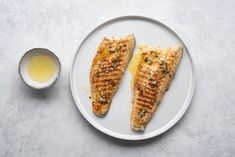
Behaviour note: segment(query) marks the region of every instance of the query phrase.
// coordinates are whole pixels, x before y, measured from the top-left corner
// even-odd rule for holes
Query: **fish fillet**
[[[132,55],[135,44],[135,38],[133,34],[130,34],[120,39],[105,37],[98,47],[97,52],[93,60],[90,72],[91,95],[92,101],[92,108],[94,113],[98,116],[103,116],[107,113],[109,109],[114,95],[119,85],[122,78],[123,78],[124,72],[130,59]]]
[[[143,131],[155,112],[159,105],[165,93],[168,89],[171,82],[176,72],[177,67],[182,57],[183,49],[181,46],[166,48],[167,49],[159,48],[152,48],[145,45],[145,46],[140,47],[140,53],[138,61],[136,70],[134,70],[132,87],[133,91],[132,109],[131,118],[131,126],[133,130],[138,131]]]

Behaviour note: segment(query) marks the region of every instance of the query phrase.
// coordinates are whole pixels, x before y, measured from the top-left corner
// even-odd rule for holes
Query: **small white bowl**
[[[61,72],[61,66],[60,62],[58,58],[54,53],[47,49],[41,48],[35,48],[26,52],[21,59],[19,65],[19,73],[20,77],[26,85],[35,89],[44,89],[50,87],[55,84],[59,77]],[[55,73],[53,75],[47,82],[37,82],[31,79],[28,73],[28,65],[30,58],[38,55],[46,55],[52,58],[55,63],[56,67]]]

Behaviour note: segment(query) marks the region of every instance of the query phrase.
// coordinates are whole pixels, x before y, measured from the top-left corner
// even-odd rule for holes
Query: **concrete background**
[[[136,157],[152,156],[196,157],[200,156],[215,157],[232,157],[235,153],[235,86],[234,82],[235,74],[235,1],[231,0],[175,0],[132,0],[128,1],[124,0],[113,1],[109,0],[96,1],[92,0],[47,0],[42,1],[24,0],[0,0],[0,132],[0,157],[7,157],[66,157],[80,156],[87,157],[94,156],[98,157],[109,156]],[[82,39],[97,25],[109,19],[123,15],[140,15],[149,17],[159,20],[172,28],[183,38],[190,51],[195,64],[196,76],[196,88],[194,97],[190,107],[186,114],[176,126],[162,135],[147,141],[137,142],[129,142],[117,140],[101,133],[88,124],[79,112],[74,103],[70,92],[69,81],[69,74],[73,57]],[[20,58],[24,52],[35,47],[45,47],[56,53],[61,60],[63,69],[62,76],[56,86],[46,91],[37,92],[26,87],[19,78],[17,71],[17,66]]]

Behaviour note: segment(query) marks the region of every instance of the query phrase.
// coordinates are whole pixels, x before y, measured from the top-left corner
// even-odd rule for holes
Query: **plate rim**
[[[174,126],[185,114],[189,106],[190,105],[194,94],[196,82],[195,77],[196,79],[195,72],[195,66],[188,48],[179,35],[172,29],[166,25],[159,21],[152,18],[143,16],[135,15],[128,15],[124,16],[119,16],[105,21],[98,25],[89,32],[83,39],[80,43],[73,58],[72,67],[71,66],[70,77],[70,87],[73,99],[79,111],[87,122],[88,122],[96,129],[105,134],[118,139],[125,140],[135,141],[149,139],[157,136],[165,132]],[[146,135],[140,134],[140,136],[135,136],[125,135],[111,131],[94,122],[93,118],[90,117],[88,113],[86,113],[85,109],[81,107],[82,105],[81,101],[75,97],[76,93],[75,95],[73,80],[73,73],[77,56],[82,46],[91,35],[100,28],[101,28],[106,25],[116,21],[122,20],[126,20],[127,19],[138,19],[148,21],[157,24],[159,24],[164,27],[168,30],[172,32],[182,43],[187,52],[192,68],[192,88],[190,92],[190,94],[185,100],[184,104],[173,118],[161,128]]]

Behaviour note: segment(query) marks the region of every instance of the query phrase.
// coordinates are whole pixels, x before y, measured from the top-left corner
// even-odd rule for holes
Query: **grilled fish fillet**
[[[108,111],[112,102],[112,98],[117,90],[127,65],[132,55],[135,44],[135,38],[133,34],[130,34],[120,39],[105,37],[99,46],[96,54],[93,60],[90,72],[91,95],[92,101],[92,108],[94,113],[99,116],[104,116]]]
[[[164,49],[160,48],[151,48],[147,46],[142,46],[139,51],[140,51],[139,59],[136,72],[133,77],[133,96],[132,105],[131,122],[131,126],[133,130],[138,131],[143,131],[155,112],[159,105],[165,93],[168,89],[170,83],[176,72],[177,66],[182,58],[183,49],[181,46]]]

